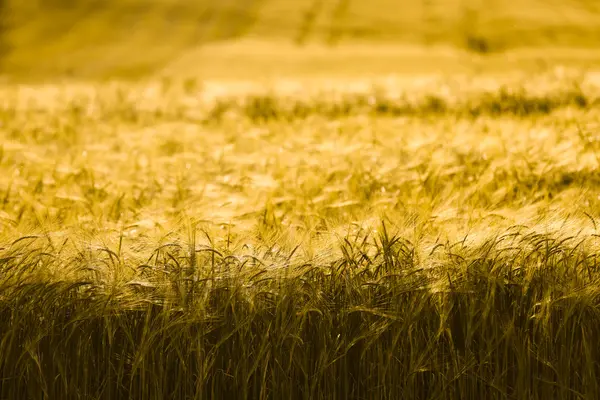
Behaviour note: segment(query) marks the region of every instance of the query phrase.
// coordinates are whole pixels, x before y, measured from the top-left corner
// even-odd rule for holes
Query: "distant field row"
[[[247,55],[227,64],[213,61],[210,52],[198,59],[198,51],[206,44],[261,41],[270,43],[318,45],[391,44],[398,46],[438,46],[463,49],[479,54],[492,54],[515,48],[563,47],[594,48],[600,43],[600,8],[594,1],[574,0],[567,1],[523,0],[517,7],[510,1],[442,0],[398,1],[390,0],[359,1],[343,0],[328,2],[316,0],[286,1],[277,0],[229,1],[137,0],[92,2],[55,0],[51,2],[14,1],[10,5],[8,19],[0,21],[0,48],[9,50],[0,59],[4,72],[10,76],[46,78],[59,75],[92,78],[111,76],[133,78],[157,72],[177,61],[186,63],[181,69],[186,72],[206,63],[221,71],[231,68],[230,78],[247,64],[254,72],[261,73],[253,57]],[[361,58],[341,58],[335,60],[330,69],[357,68]],[[261,69],[267,64],[272,71],[293,61],[279,59],[276,47],[269,59],[261,63]],[[402,68],[402,57],[391,59],[386,57],[386,62],[392,62]],[[318,72],[321,65],[318,61],[315,66],[301,68]],[[366,69],[373,65],[372,60],[361,68]],[[293,62],[303,63],[300,55]],[[302,72],[299,67],[292,72]]]

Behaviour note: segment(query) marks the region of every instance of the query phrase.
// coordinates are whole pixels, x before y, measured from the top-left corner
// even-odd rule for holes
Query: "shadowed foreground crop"
[[[354,399],[595,399],[600,397],[599,370],[600,315],[598,129],[600,87],[594,75],[561,73],[527,77],[521,81],[434,81],[408,88],[388,82],[371,87],[292,90],[291,86],[221,95],[196,83],[4,86],[0,116],[0,399],[163,399],[167,398]]]

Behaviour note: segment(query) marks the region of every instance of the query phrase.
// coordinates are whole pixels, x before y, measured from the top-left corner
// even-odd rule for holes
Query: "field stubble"
[[[220,93],[195,81],[136,84],[13,86],[0,88],[0,271],[0,398],[442,398],[599,398],[600,327],[597,217],[599,208],[600,88],[592,75],[562,72],[514,80],[434,80],[403,87],[390,81],[369,87],[296,88],[290,86]]]

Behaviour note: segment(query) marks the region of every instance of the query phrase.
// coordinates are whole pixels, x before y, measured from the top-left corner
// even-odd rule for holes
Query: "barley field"
[[[268,21],[291,4],[274,0],[255,5],[261,17],[243,37],[181,50],[177,57],[157,50],[142,68],[134,45],[157,37],[132,34],[130,59],[124,51],[107,65],[96,56],[115,56],[95,42],[85,48],[72,34],[57,35],[43,53],[17,48],[5,60],[0,88],[0,399],[599,399],[600,391],[600,52],[578,48],[562,29],[567,47],[544,47],[535,32],[555,23],[548,12],[539,16],[526,39],[536,47],[519,49],[508,30],[487,28],[511,50],[460,48],[460,31],[446,47],[382,43],[386,37],[404,38],[409,32],[383,24],[383,12],[359,8],[365,19],[350,18],[356,36],[372,17],[370,33],[333,48],[309,44],[302,48],[265,37],[284,35]],[[595,3],[575,0],[571,16],[586,44],[594,40]],[[41,17],[12,28],[8,43],[30,43],[51,24]],[[84,28],[105,33],[106,16],[130,16],[123,9],[105,6],[103,17],[88,14]],[[176,10],[185,15],[196,9],[173,0],[160,0],[147,15]],[[66,20],[80,11],[51,9]],[[526,0],[522,6],[532,14],[540,2]],[[492,18],[508,7],[498,0]],[[529,26],[523,15],[511,14],[523,26]],[[135,11],[135,1],[122,2]]]

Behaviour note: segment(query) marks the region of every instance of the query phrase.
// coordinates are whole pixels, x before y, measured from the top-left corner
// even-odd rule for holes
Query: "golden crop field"
[[[148,71],[122,69],[127,57],[102,65],[95,56],[111,52],[93,43],[77,57],[69,52],[72,36],[48,46],[49,63],[35,60],[35,47],[9,52],[0,94],[0,399],[600,399],[600,80],[597,51],[544,46],[501,51],[461,50],[456,42],[442,48],[389,44],[375,34],[331,49],[324,46],[295,47],[266,31],[267,21],[288,3],[273,1],[255,5],[263,17],[245,37],[183,50],[166,63],[148,59]],[[33,42],[45,19],[10,28],[9,43]],[[578,14],[593,29],[594,3],[581,2]],[[103,33],[105,18],[91,13],[86,21]],[[183,5],[164,0],[150,15]],[[383,25],[380,32],[402,36],[402,32]],[[109,7],[101,12],[114,17],[119,9]],[[551,25],[549,13],[537,23]],[[534,11],[535,0],[523,2]]]

